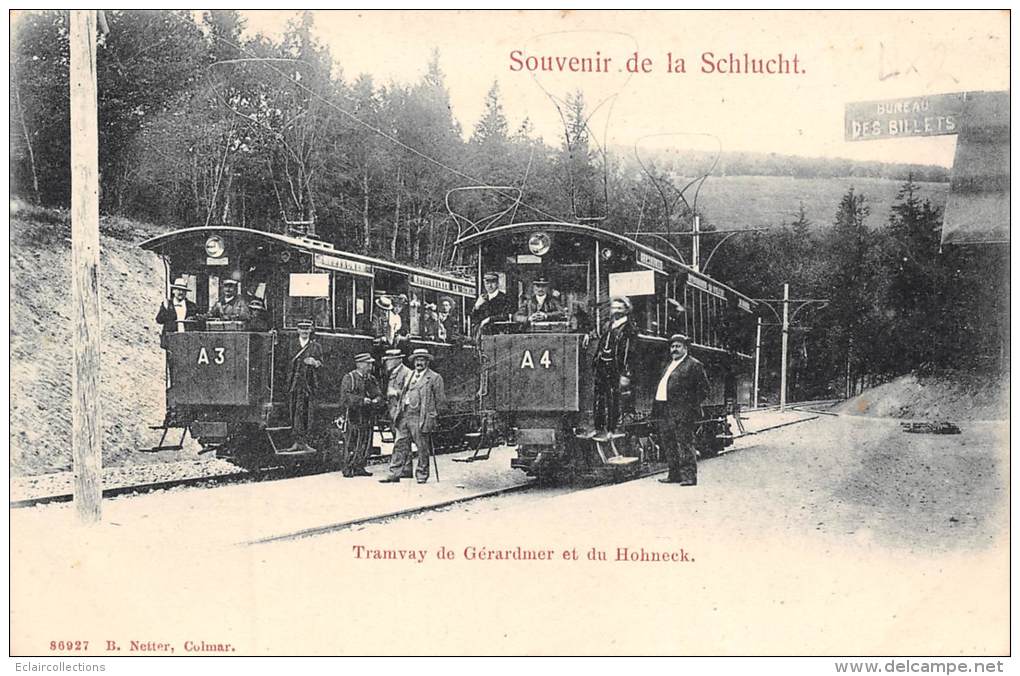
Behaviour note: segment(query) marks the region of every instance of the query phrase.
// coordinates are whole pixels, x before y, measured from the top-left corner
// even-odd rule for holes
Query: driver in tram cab
[[[549,289],[549,282],[543,278],[538,278],[533,282],[531,295],[523,300],[514,317],[515,321],[523,323],[561,321],[565,320],[565,314],[559,302],[554,298]]]
[[[477,299],[471,311],[471,325],[477,329],[481,328],[485,321],[506,321],[512,310],[511,302],[508,297],[499,287],[499,275],[493,272],[488,272],[483,277],[485,292]]]
[[[220,299],[209,312],[208,318],[229,321],[249,321],[252,317],[247,303],[239,292],[239,280],[232,277],[222,281],[222,294]]]

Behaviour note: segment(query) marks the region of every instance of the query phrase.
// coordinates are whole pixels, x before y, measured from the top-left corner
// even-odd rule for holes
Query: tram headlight
[[[213,235],[206,240],[205,247],[205,251],[209,257],[216,258],[223,256],[225,249],[225,245],[221,237]]]
[[[531,235],[528,242],[529,250],[535,255],[541,256],[547,253],[551,247],[551,238],[548,233],[542,232],[538,232]]]

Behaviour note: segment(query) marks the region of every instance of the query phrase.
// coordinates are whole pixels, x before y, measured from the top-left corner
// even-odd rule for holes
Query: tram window
[[[363,278],[359,277],[354,279],[354,328],[360,332],[371,332],[371,312],[372,280],[369,278]]]
[[[284,328],[295,328],[298,321],[311,318],[317,328],[333,328],[332,318],[331,287],[328,273],[291,273],[289,281],[289,292],[286,298],[285,317]]]
[[[333,303],[335,327],[340,328],[351,328],[354,324],[354,317],[353,313],[354,307],[353,297],[354,291],[354,284],[352,276],[333,272]]]

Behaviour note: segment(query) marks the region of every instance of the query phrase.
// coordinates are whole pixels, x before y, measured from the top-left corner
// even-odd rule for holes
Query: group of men
[[[163,334],[205,329],[206,320],[237,321],[244,322],[249,330],[260,331],[268,329],[268,323],[265,313],[265,302],[259,298],[246,299],[240,292],[240,282],[232,277],[222,280],[222,293],[220,298],[212,307],[207,314],[200,314],[196,304],[186,298],[190,288],[185,278],[179,277],[170,286],[170,298],[164,299],[154,320],[162,326]]]
[[[455,341],[461,337],[461,328],[455,309],[455,302],[448,296],[441,296],[436,303],[426,303],[423,307],[416,297],[409,302],[405,294],[380,295],[376,302],[376,306],[381,312],[377,314],[373,324],[373,332],[380,341],[392,347],[403,341],[410,335],[420,336],[426,340],[445,342]]]
[[[391,422],[395,437],[388,474],[381,479],[380,483],[396,483],[405,478],[415,478],[419,484],[427,483],[430,476],[430,461],[432,457],[432,434],[436,428],[439,413],[446,405],[444,379],[430,368],[433,357],[425,348],[416,349],[410,354],[411,369],[404,364],[404,354],[399,348],[386,350],[383,360],[386,382],[383,388],[372,373],[374,358],[367,352],[355,356],[355,369],[345,375],[341,383],[342,405],[346,408],[345,417],[346,423],[341,471],[345,477],[371,476],[366,467],[377,411],[385,393],[386,410]],[[412,453],[412,442],[418,451],[416,464]]]

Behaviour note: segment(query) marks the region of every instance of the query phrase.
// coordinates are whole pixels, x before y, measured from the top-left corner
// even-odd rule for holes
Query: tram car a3
[[[444,376],[449,406],[439,442],[454,444],[477,425],[473,411],[477,408],[478,350],[461,339],[467,328],[467,313],[477,291],[470,280],[336,250],[332,245],[314,238],[226,226],[182,229],[144,241],[140,246],[160,256],[165,263],[167,296],[172,282],[187,283],[187,297],[197,309],[196,319],[176,324],[161,337],[166,360],[166,414],[161,426],[165,441],[167,430],[178,429],[196,439],[203,448],[246,468],[330,460],[338,444],[335,421],[342,417],[339,389],[343,375],[353,368],[353,355],[364,352],[374,353],[381,373],[381,353],[396,344],[406,352],[424,346],[434,357],[432,368]],[[291,441],[288,380],[293,356],[298,350],[297,323],[302,319],[314,321],[314,337],[321,345],[324,363],[318,371],[309,445],[295,448]],[[239,295],[249,307],[263,307],[244,320],[215,318],[211,312],[230,280],[239,284]],[[404,336],[397,344],[379,337],[379,320],[392,298],[405,299]],[[430,309],[440,305],[449,311],[442,335],[429,331]],[[172,448],[161,443],[154,450]]]
[[[549,292],[563,311],[551,321],[522,321],[523,316],[493,318],[480,329],[482,407],[495,412],[519,447],[512,465],[533,475],[558,478],[612,471],[620,474],[665,458],[655,442],[650,412],[658,382],[669,357],[668,336],[680,332],[690,337],[690,352],[704,364],[711,384],[695,440],[702,457],[715,455],[733,441],[728,418],[751,403],[751,373],[756,305],[750,298],[670,257],[626,237],[585,225],[553,222],[512,224],[474,231],[458,240],[460,251],[476,260],[479,289],[485,275],[495,274],[514,308],[524,302],[536,279],[547,280]],[[627,296],[634,306],[630,318],[638,332],[631,359],[633,375],[630,391],[622,398],[624,414],[615,436],[593,439],[593,352],[597,347],[591,333],[607,319],[611,297]]]

